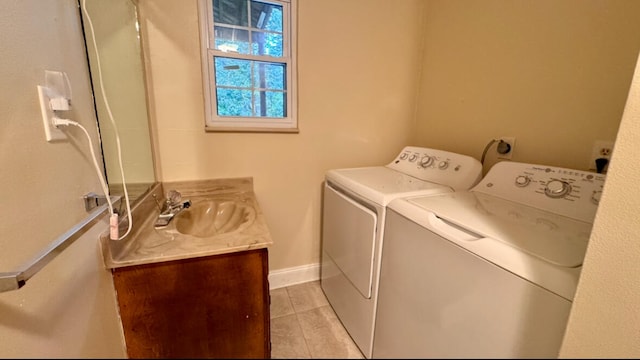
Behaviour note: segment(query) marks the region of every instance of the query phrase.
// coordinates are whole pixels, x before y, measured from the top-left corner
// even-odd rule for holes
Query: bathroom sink
[[[132,209],[133,227],[130,234],[120,241],[110,241],[108,231],[100,236],[105,265],[110,269],[128,266],[139,265],[236,252],[267,247],[273,244],[266,222],[253,191],[253,178],[232,178],[160,183],[156,184]],[[189,199],[191,205],[178,212],[166,226],[158,228],[156,223],[160,214],[157,198],[162,199],[166,193],[165,189],[177,189],[185,199]]]
[[[200,238],[207,238],[222,234],[234,232],[251,225],[256,218],[256,214],[254,208],[240,201],[233,199],[204,199],[202,200],[194,201],[190,207],[177,215],[173,220],[175,223],[175,229],[182,234],[194,236]]]

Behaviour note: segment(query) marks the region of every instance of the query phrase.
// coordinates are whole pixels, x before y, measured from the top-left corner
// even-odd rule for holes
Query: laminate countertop
[[[100,240],[105,267],[114,268],[236,252],[267,247],[274,244],[253,190],[253,178],[221,179],[157,183],[136,204],[132,211],[133,227],[129,235],[122,240],[110,240],[108,231],[101,235]],[[168,190],[176,190],[181,193],[181,201],[190,201],[192,205],[174,217],[166,227],[158,228],[154,226],[160,212],[157,201],[161,204]],[[216,210],[219,217],[216,231],[202,222],[215,218]],[[125,215],[119,226],[120,234],[124,234],[129,227]]]

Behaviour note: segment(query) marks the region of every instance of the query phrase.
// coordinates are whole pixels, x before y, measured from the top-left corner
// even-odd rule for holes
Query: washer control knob
[[[515,185],[519,187],[523,187],[527,186],[530,182],[531,181],[530,178],[524,175],[519,175],[521,176],[517,176],[515,180]]]
[[[448,161],[441,161],[440,163],[439,161],[438,168],[442,170],[443,170],[447,169],[449,165]]]
[[[570,193],[571,191],[571,185],[566,182],[559,180],[552,180],[547,183],[545,189],[545,193],[548,197],[555,198],[561,198]]]
[[[403,153],[400,155],[400,159],[403,160],[407,159],[408,155],[407,153]]]
[[[412,162],[416,161],[416,160],[418,157],[418,155],[414,154],[413,154],[409,157],[409,161]]]
[[[424,156],[420,161],[420,165],[424,168],[428,167],[429,166],[433,163],[433,158],[429,156]]]
[[[591,197],[591,201],[595,204],[598,205],[600,200],[600,198],[602,194],[602,190],[594,190]]]

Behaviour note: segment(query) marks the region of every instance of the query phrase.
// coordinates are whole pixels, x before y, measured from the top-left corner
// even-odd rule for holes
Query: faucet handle
[[[176,204],[180,202],[181,198],[181,193],[175,190],[169,190],[167,193],[166,198],[168,203],[172,204]]]

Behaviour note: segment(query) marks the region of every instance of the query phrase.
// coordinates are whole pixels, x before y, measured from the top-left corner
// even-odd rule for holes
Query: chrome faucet
[[[171,190],[167,192],[166,198],[162,206],[158,202],[158,201],[155,195],[153,196],[158,206],[160,213],[154,225],[155,228],[161,228],[166,227],[175,216],[185,209],[191,206],[190,200],[181,201],[182,196],[177,190]]]

